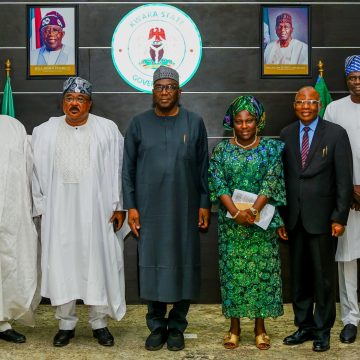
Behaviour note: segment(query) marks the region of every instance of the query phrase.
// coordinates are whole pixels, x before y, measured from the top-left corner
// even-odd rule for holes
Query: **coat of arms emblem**
[[[120,76],[130,85],[140,91],[151,92],[152,88],[152,78],[154,70],[161,65],[172,67],[180,73],[180,85],[187,83],[195,73],[200,63],[202,52],[201,36],[195,24],[187,14],[173,6],[165,4],[148,4],[136,8],[127,14],[120,22],[115,30],[112,41],[112,56],[114,65]]]

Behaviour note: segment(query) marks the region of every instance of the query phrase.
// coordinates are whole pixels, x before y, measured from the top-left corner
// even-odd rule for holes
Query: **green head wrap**
[[[230,105],[225,115],[223,122],[223,126],[227,129],[233,129],[233,119],[237,114],[243,110],[247,110],[251,115],[255,117],[256,121],[256,125],[258,130],[258,132],[262,131],[265,126],[265,113],[263,105],[253,96],[249,95],[244,96],[240,96],[235,99]]]

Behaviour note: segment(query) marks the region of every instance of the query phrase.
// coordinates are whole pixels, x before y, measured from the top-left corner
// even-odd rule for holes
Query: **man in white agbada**
[[[308,64],[308,45],[301,41],[292,38],[293,30],[292,19],[291,15],[287,13],[284,13],[277,16],[275,29],[278,37],[278,40],[270,42],[265,48],[264,57],[264,64]]]
[[[357,291],[358,286],[357,271],[357,261],[360,257],[360,144],[359,140],[360,134],[360,55],[353,55],[345,59],[345,72],[347,84],[350,94],[340,100],[334,101],[327,106],[324,116],[325,119],[341,125],[347,131],[350,141],[353,157],[353,182],[354,186],[353,195],[353,204],[349,214],[348,223],[344,234],[338,240],[336,259],[338,263],[339,285],[339,290],[341,310],[341,316],[344,327],[340,334],[340,340],[344,343],[351,343],[355,341],[357,333],[357,328],[360,318]]]
[[[32,170],[32,160],[31,149],[24,126],[18,120],[6,115],[0,115],[0,339],[16,343],[22,343],[26,341],[26,337],[12,329],[11,322],[17,320],[29,325],[34,326],[33,311],[39,303],[40,299],[37,289],[37,254],[38,240],[31,213],[31,205],[30,182]]]
[[[101,345],[110,346],[114,345],[114,339],[107,327],[107,315],[119,321],[125,313],[123,247],[123,239],[129,230],[127,225],[122,226],[126,215],[122,208],[121,178],[123,149],[123,138],[114,122],[89,113],[92,103],[91,96],[92,86],[88,81],[78,77],[72,77],[65,81],[63,91],[63,109],[65,116],[53,117],[33,130],[34,167],[33,192],[35,215],[42,215],[42,273],[41,295],[50,299],[53,306],[57,306],[56,317],[59,321],[59,330],[54,339],[53,346],[65,346],[75,334],[75,327],[78,320],[75,310],[76,299],[82,299],[85,304],[90,305],[89,320],[95,337]]]

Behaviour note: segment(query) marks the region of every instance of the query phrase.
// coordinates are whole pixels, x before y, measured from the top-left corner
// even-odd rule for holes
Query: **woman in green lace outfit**
[[[219,265],[223,314],[231,320],[230,330],[224,337],[224,347],[230,349],[238,346],[240,331],[240,317],[255,319],[255,338],[257,348],[264,350],[270,348],[270,340],[265,329],[264,319],[268,317],[274,318],[283,314],[282,289],[277,229],[284,225],[276,209],[268,228],[264,230],[254,223],[256,218],[267,203],[276,206],[285,205],[285,192],[281,154],[284,144],[278,140],[261,138],[257,135],[265,126],[265,114],[262,104],[252,96],[240,96],[232,102],[224,119],[224,126],[233,129],[234,137],[223,141],[217,145],[210,160],[209,183],[212,202],[220,201],[218,217],[219,255]],[[247,191],[257,195],[256,201],[244,210],[238,210],[231,197],[235,189]],[[231,217],[226,217],[227,211]]]

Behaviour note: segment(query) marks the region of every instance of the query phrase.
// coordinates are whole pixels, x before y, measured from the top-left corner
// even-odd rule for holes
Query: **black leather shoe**
[[[327,335],[315,339],[313,343],[313,351],[318,352],[322,352],[326,351],[330,349],[330,337],[331,336]]]
[[[151,333],[146,340],[145,344],[145,348],[148,350],[153,351],[160,350],[163,346],[167,340],[168,334],[167,330],[162,328],[158,328],[151,332]]]
[[[57,347],[60,347],[68,345],[71,338],[72,339],[75,335],[75,331],[74,329],[72,330],[59,330],[57,334],[55,336],[53,341],[53,345]]]
[[[94,330],[93,331],[93,336],[98,339],[98,343],[101,345],[106,346],[113,346],[114,344],[114,338],[110,332],[107,327],[106,327]]]
[[[296,345],[301,344],[307,341],[315,339],[314,338],[312,331],[303,329],[299,329],[291,335],[288,336],[284,338],[283,343],[286,345]]]
[[[184,349],[185,345],[184,338],[184,336],[182,332],[176,329],[169,329],[169,334],[167,340],[167,346],[168,350],[173,351],[178,351]]]
[[[26,337],[12,329],[9,329],[3,332],[0,332],[0,339],[2,339],[9,342],[18,343],[23,343],[26,341]]]
[[[340,341],[343,343],[352,343],[355,341],[357,334],[357,326],[356,326],[352,324],[348,324],[346,325],[345,325],[340,334]]]

